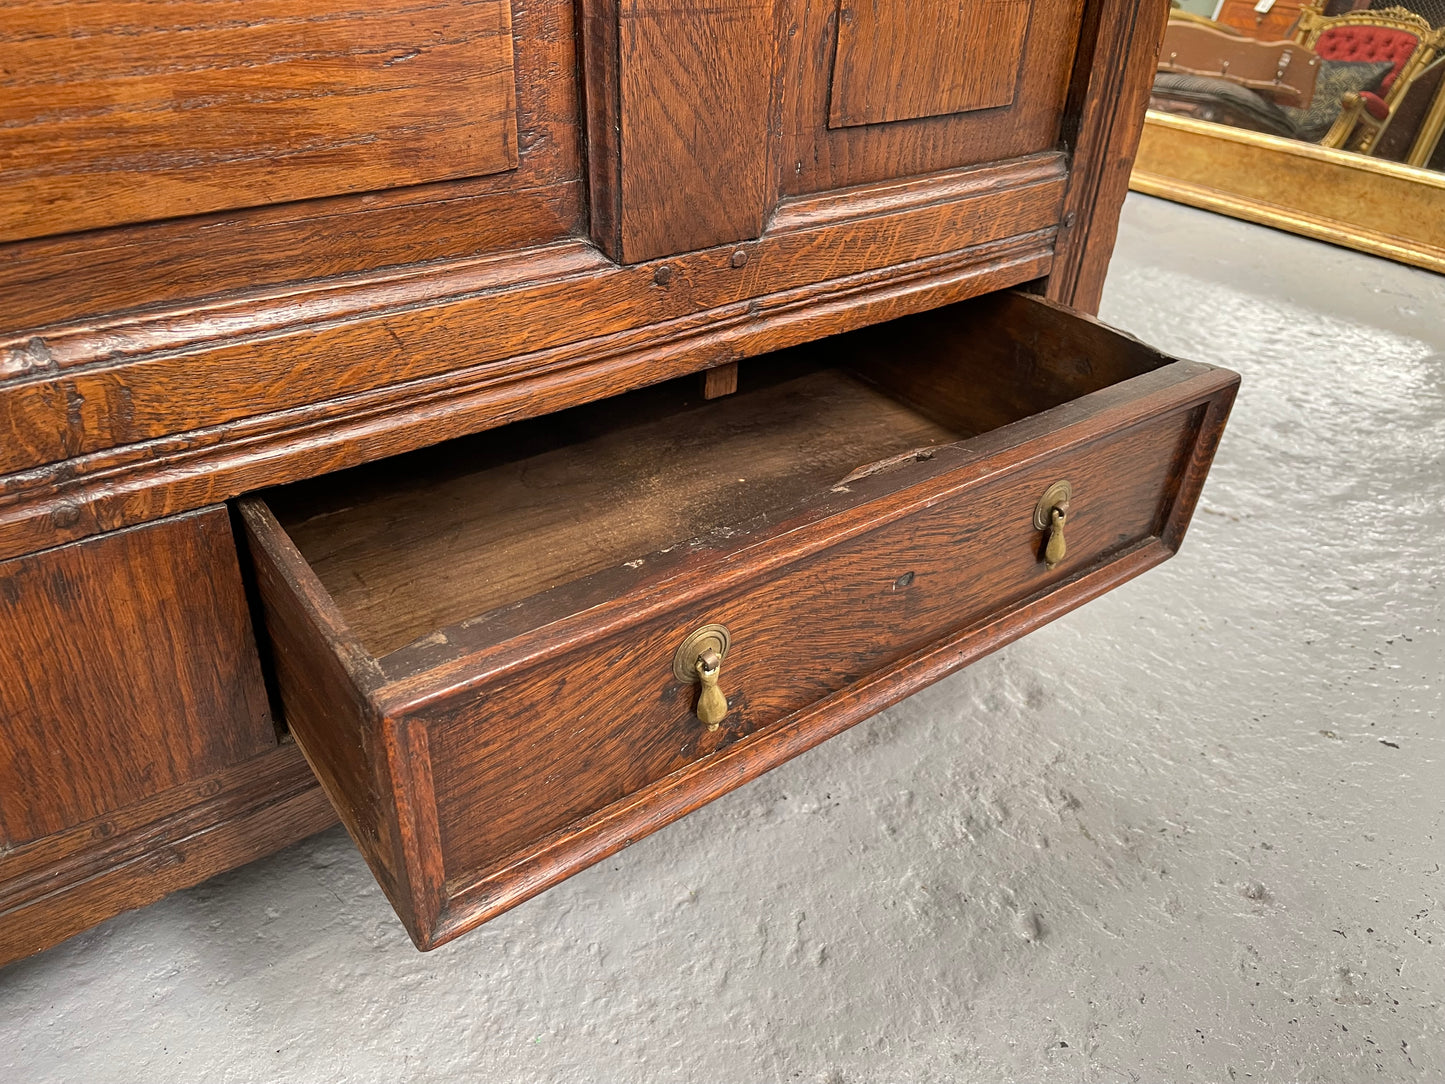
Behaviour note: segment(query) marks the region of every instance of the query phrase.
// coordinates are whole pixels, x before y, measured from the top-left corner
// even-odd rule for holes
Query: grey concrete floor
[[[1103,316],[1172,353],[1238,368],[1245,385],[1190,537],[1178,559],[887,712],[435,953],[416,954],[344,833],[332,831],[0,971],[0,1079],[7,1081],[1028,1081],[1436,1081],[1445,1079],[1445,742],[1442,737],[1445,493],[1445,278],[1182,207],[1130,197]]]

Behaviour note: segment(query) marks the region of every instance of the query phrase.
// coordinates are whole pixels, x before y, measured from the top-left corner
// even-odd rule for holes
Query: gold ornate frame
[[[1445,273],[1445,174],[1338,150],[1151,110],[1147,115],[1130,185],[1132,189]]]

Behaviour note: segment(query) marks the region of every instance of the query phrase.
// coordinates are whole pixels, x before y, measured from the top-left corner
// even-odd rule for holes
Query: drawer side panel
[[[358,647],[326,595],[262,500],[247,498],[238,503],[266,616],[272,663],[285,709],[285,721],[340,817],[390,897],[397,902],[402,864],[394,848],[395,797],[378,783],[376,740],[377,719],[369,695],[378,678],[375,662]]]

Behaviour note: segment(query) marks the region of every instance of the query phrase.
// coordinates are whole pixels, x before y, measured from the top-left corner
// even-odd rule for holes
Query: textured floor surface
[[[1236,367],[1246,382],[1194,526],[1179,558],[432,954],[416,954],[344,833],[335,830],[0,971],[0,1079],[7,1081],[711,1081],[716,1082],[1445,1080],[1445,724],[1441,717],[1445,654],[1445,278],[1159,201],[1130,197],[1103,317],[1172,353]]]

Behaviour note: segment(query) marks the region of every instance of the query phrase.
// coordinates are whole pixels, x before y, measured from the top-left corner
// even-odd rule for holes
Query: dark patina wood
[[[741,393],[717,404],[707,404],[691,382],[679,381],[509,427],[378,465],[295,486],[270,498],[272,508],[369,653],[381,656],[429,633],[676,544],[786,510],[838,481],[860,464],[957,439],[959,435],[837,369],[820,369],[769,358],[749,371]]]

